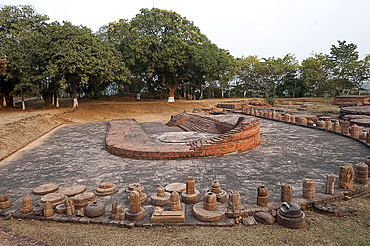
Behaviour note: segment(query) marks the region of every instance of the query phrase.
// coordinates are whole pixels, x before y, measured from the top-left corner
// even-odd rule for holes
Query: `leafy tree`
[[[238,81],[237,83],[242,89],[243,93],[243,97],[245,98],[248,90],[257,90],[259,86],[257,79],[257,67],[260,61],[257,56],[249,56],[247,57],[243,57],[237,60],[237,69],[238,67],[237,74]]]
[[[269,98],[269,97],[274,91],[276,85],[281,78],[283,73],[282,66],[282,60],[279,58],[275,59],[274,57],[269,57],[268,59],[264,58],[263,57],[262,62],[258,63],[257,70],[258,79],[259,83],[264,89],[265,98]]]
[[[359,65],[359,61],[358,60],[359,56],[357,50],[357,45],[351,43],[347,44],[346,41],[338,41],[338,46],[332,45],[330,51],[330,55],[332,74],[333,80],[336,86],[337,92],[343,94],[346,90],[350,91],[355,85],[354,76],[355,78],[355,72]]]
[[[32,54],[36,46],[35,44],[35,40],[41,28],[45,27],[48,16],[37,14],[31,6],[3,6],[0,11],[0,56],[5,57],[8,62],[6,72],[6,76],[1,81],[1,85],[0,85],[2,94],[6,99],[7,105],[12,105],[13,100],[10,93],[14,90],[15,86],[20,89],[23,99],[23,94],[24,90],[20,88],[36,89],[37,87],[33,85],[39,78],[37,71],[37,64],[34,64],[32,60]]]

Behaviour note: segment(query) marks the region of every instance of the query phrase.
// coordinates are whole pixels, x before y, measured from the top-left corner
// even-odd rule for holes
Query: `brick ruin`
[[[227,120],[228,117],[218,117],[214,115],[202,113],[183,113],[173,116],[170,121],[165,124],[169,128],[177,127],[183,130],[183,132],[189,132],[208,133],[215,134],[215,136],[188,142],[170,142],[170,143],[154,141],[149,136],[143,127],[135,119],[129,119],[113,120],[109,122],[109,129],[106,138],[105,146],[107,151],[118,156],[137,159],[160,160],[197,158],[211,156],[220,156],[230,153],[240,153],[254,148],[260,144],[259,120],[255,117],[251,116],[244,116],[237,119],[236,123]],[[183,133],[178,132],[173,135],[179,135]]]

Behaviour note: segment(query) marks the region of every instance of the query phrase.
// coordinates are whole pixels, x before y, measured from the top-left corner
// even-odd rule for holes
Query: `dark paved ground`
[[[119,192],[112,196],[100,198],[108,205],[115,200],[128,204],[126,189],[130,183],[139,182],[145,187],[144,193],[153,194],[159,185],[164,186],[173,182],[186,182],[188,176],[193,176],[196,183],[196,188],[200,190],[202,195],[209,187],[213,180],[217,180],[223,189],[236,189],[241,193],[242,203],[256,204],[256,188],[263,184],[268,187],[270,201],[280,201],[280,185],[285,182],[290,183],[293,187],[293,197],[300,197],[303,178],[314,178],[317,192],[323,191],[326,175],[332,172],[338,175],[339,167],[344,164],[354,164],[365,161],[370,152],[367,146],[351,139],[327,132],[261,119],[261,145],[254,149],[244,153],[222,157],[187,160],[155,161],[126,159],[109,154],[104,147],[105,135],[107,131],[107,123],[93,123],[63,126],[59,128],[38,140],[27,148],[0,163],[0,193],[8,193],[13,204],[9,211],[20,209],[22,198],[31,193],[35,206],[41,197],[32,194],[33,188],[46,183],[55,183],[61,187],[82,184],[86,185],[88,191],[93,191],[102,181],[111,181],[119,187]]]

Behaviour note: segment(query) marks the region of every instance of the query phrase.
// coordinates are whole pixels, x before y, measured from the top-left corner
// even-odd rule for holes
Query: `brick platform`
[[[118,156],[136,159],[158,160],[185,159],[196,158],[210,156],[220,156],[230,153],[240,153],[254,148],[260,144],[259,119],[250,116],[240,117],[235,124],[219,120],[209,115],[204,115],[192,113],[183,113],[172,117],[166,125],[174,127],[177,126],[186,131],[191,131],[213,133],[219,134],[218,136],[203,140],[199,140],[184,144],[170,143],[172,144],[153,142],[143,129],[141,125],[133,119],[114,120],[109,122],[109,129],[106,138],[105,146],[107,151]]]

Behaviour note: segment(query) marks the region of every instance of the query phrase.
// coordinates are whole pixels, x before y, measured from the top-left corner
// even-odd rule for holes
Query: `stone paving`
[[[39,201],[40,197],[32,194],[33,188],[46,183],[54,183],[62,187],[80,184],[87,185],[87,191],[94,191],[102,181],[111,181],[119,187],[119,191],[115,195],[99,198],[110,210],[110,205],[114,200],[128,207],[128,202],[126,189],[130,183],[140,182],[145,188],[144,193],[153,194],[159,185],[164,186],[173,182],[186,182],[188,176],[193,176],[195,180],[195,185],[202,195],[209,188],[213,180],[218,180],[223,190],[234,189],[239,191],[242,199],[242,204],[256,204],[257,187],[263,184],[269,188],[269,201],[279,202],[281,184],[287,182],[293,186],[293,197],[301,197],[303,178],[312,178],[315,182],[317,192],[323,192],[326,175],[332,173],[338,175],[340,166],[344,164],[352,165],[365,161],[370,152],[367,146],[357,141],[328,132],[268,120],[260,119],[261,144],[256,148],[244,153],[226,156],[187,160],[154,161],[127,159],[112,155],[105,150],[104,145],[107,128],[106,122],[71,125],[60,127],[41,138],[26,148],[0,163],[0,194],[7,193],[12,204],[10,211],[20,210],[23,197],[29,194],[33,197],[34,207]]]

